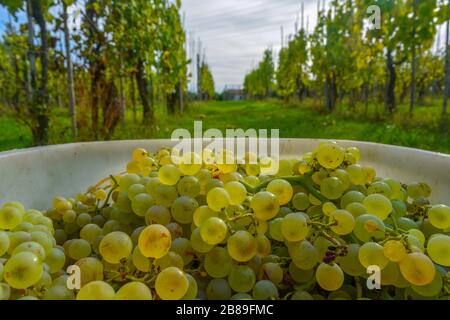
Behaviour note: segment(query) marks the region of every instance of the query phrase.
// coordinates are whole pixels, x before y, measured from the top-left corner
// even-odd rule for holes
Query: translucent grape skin
[[[204,263],[205,269],[209,276],[216,278],[222,278],[228,275],[230,271],[232,264],[232,260],[228,253],[226,249],[221,247],[215,247],[206,254]]]
[[[227,247],[230,255],[234,260],[241,262],[245,262],[250,260],[256,255],[257,249],[257,244],[255,238],[248,232],[243,230],[239,230],[232,235],[228,239],[228,243]]]
[[[9,258],[4,267],[3,276],[4,280],[13,288],[18,289],[25,289],[33,285],[38,282],[42,274],[43,270],[42,262],[39,259],[34,253],[26,251],[15,254],[10,258]]]
[[[273,179],[267,186],[266,190],[276,196],[278,200],[280,205],[284,205],[288,203],[291,199],[293,195],[293,189],[290,183],[285,180],[281,179]]]
[[[262,220],[269,220],[276,216],[278,212],[280,204],[276,196],[268,191],[262,191],[255,194],[251,200],[250,205],[253,210],[255,217]]]
[[[131,254],[133,246],[132,242],[130,238],[126,233],[119,231],[115,231],[107,235],[101,240],[99,248],[101,254],[106,261],[113,264],[117,264],[123,259],[127,258]]]
[[[414,252],[409,254],[404,258],[399,263],[400,270],[404,278],[412,284],[418,286],[423,286],[428,284],[432,282],[434,278],[436,270],[431,260],[425,254]]]
[[[284,237],[287,241],[300,241],[304,239],[308,235],[309,230],[306,219],[302,214],[298,213],[290,213],[284,217],[281,226],[281,230]]]
[[[441,234],[438,234],[429,239],[427,246],[427,252],[430,258],[436,263],[446,267],[450,267],[450,236]]]
[[[114,300],[115,296],[115,292],[113,288],[107,282],[101,281],[92,281],[87,284],[81,288],[76,297],[77,300]]]
[[[155,286],[156,292],[161,299],[166,300],[180,300],[185,295],[188,290],[189,286],[189,281],[184,272],[179,269],[175,267],[168,267],[159,273],[156,279]]]
[[[267,280],[259,280],[255,285],[253,288],[252,294],[255,300],[267,300],[278,297],[278,290],[277,288],[271,281]]]
[[[158,258],[163,256],[170,250],[172,238],[169,230],[165,226],[157,224],[152,224],[154,225],[147,226],[141,233],[139,237],[138,243],[140,251],[145,257]]]
[[[245,293],[250,291],[253,287],[255,283],[256,279],[255,273],[249,266],[243,265],[232,266],[228,278],[228,282],[231,288],[235,291],[239,293]]]
[[[217,217],[212,217],[204,221],[200,227],[200,234],[203,240],[207,243],[213,245],[217,244],[223,241],[227,234],[228,228],[225,222],[221,219]]]
[[[322,263],[317,267],[316,273],[316,279],[319,286],[325,290],[330,291],[334,291],[339,289],[343,285],[344,281],[344,274],[341,268],[335,263],[330,264]]]
[[[441,229],[446,229],[450,228],[450,207],[443,205],[433,205],[428,212],[428,218],[430,223],[435,227]]]

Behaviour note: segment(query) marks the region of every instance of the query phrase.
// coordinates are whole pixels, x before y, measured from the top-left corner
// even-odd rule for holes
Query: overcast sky
[[[185,22],[188,38],[195,38],[197,49],[199,37],[206,52],[206,59],[212,70],[216,85],[216,90],[221,91],[225,85],[235,85],[242,84],[245,75],[253,65],[259,61],[265,48],[272,47],[277,53],[281,45],[281,26],[283,26],[285,39],[294,32],[297,15],[301,10],[301,0],[228,0],[224,1],[216,0],[183,0],[183,9],[185,16]],[[304,0],[305,24],[309,16],[309,30],[313,29],[317,19],[317,0]]]

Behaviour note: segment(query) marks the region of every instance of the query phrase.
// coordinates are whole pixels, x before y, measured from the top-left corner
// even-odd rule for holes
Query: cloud
[[[249,0],[245,1],[239,0],[216,1],[206,0],[184,0],[183,6],[186,16],[186,27],[188,35],[193,33],[196,42],[199,37],[206,52],[206,59],[212,69],[218,91],[222,90],[225,85],[242,84],[244,76],[248,72],[252,65],[257,63],[261,57],[264,49],[271,47],[278,52],[281,45],[281,31],[279,27],[283,26],[285,37],[293,33],[296,20],[301,8],[301,0]],[[306,25],[306,16],[309,16],[309,28],[311,31],[316,20],[317,0],[304,0]]]

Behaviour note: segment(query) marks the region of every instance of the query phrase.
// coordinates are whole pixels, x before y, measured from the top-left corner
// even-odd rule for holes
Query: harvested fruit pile
[[[55,197],[51,208],[45,211],[27,210],[18,202],[6,202],[0,210],[0,299],[296,299],[450,299],[450,206],[429,203],[430,189],[426,183],[403,184],[395,179],[378,177],[374,168],[357,164],[361,155],[357,148],[344,148],[333,142],[323,142],[314,150],[297,158],[280,160],[278,173],[272,175],[254,154],[246,153],[244,164],[224,164],[214,159],[233,159],[232,152],[223,150],[218,156],[206,149],[201,154],[187,153],[179,157],[171,156],[171,149],[161,149],[155,155],[141,148],[134,151],[125,173],[108,177],[73,198]]]

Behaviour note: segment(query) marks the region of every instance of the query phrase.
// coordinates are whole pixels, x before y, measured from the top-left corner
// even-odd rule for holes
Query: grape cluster
[[[109,176],[74,198],[55,197],[47,211],[27,210],[18,202],[7,202],[0,208],[0,299],[36,300],[91,299],[175,300],[210,299],[290,299],[294,300],[349,299],[450,299],[450,206],[429,203],[430,187],[424,183],[403,184],[394,179],[378,177],[374,168],[359,164],[360,152],[357,148],[344,148],[334,142],[325,142],[299,158],[280,160],[279,173],[271,176],[256,155],[247,152],[243,164],[219,163],[211,150],[204,150],[202,154],[188,153],[178,156],[171,153],[177,150],[163,149],[154,154],[140,148],[134,151],[124,174]],[[373,275],[367,271],[375,266],[380,272],[378,289],[369,287],[366,280]],[[224,150],[219,153],[219,158],[229,160],[234,158],[232,151]]]

